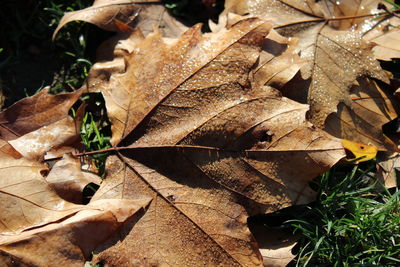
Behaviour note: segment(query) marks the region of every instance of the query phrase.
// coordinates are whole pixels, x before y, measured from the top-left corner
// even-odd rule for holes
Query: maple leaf
[[[106,102],[107,112],[112,123],[112,139],[114,155],[107,161],[107,177],[98,191],[87,206],[75,204],[84,184],[91,181],[82,171],[77,161],[67,155],[51,168],[41,162],[44,154],[68,143],[68,139],[77,135],[77,121],[67,117],[66,108],[74,103],[68,100],[56,119],[46,117],[55,105],[46,104],[36,126],[29,125],[24,117],[7,123],[7,134],[16,132],[8,142],[1,140],[0,156],[2,160],[5,191],[0,194],[10,208],[0,218],[5,226],[0,233],[0,258],[6,262],[10,260],[29,265],[46,265],[46,260],[60,261],[69,266],[78,265],[89,258],[93,249],[98,253],[93,260],[116,266],[158,265],[193,266],[197,265],[262,266],[264,258],[276,258],[276,253],[264,250],[262,254],[246,223],[249,215],[275,211],[291,205],[309,202],[316,194],[308,186],[309,181],[329,168],[344,156],[342,142],[310,124],[305,117],[310,107],[281,96],[279,91],[296,73],[303,64],[296,52],[297,40],[285,38],[273,31],[270,22],[255,18],[240,19],[225,29],[202,35],[198,24],[176,39],[163,39],[159,31],[145,36],[138,30],[133,30],[116,45],[111,61],[98,63],[93,66],[83,90],[102,93]],[[289,248],[283,248],[285,259],[276,259],[281,265],[290,259]],[[22,100],[29,107],[38,105],[37,101]],[[65,194],[65,185],[73,189],[72,196]],[[63,138],[48,138],[52,133],[63,134]],[[49,258],[40,257],[44,250],[51,254]],[[46,241],[47,246],[39,247],[42,240]],[[27,209],[32,211],[31,217],[27,216]],[[9,222],[10,213],[15,220]],[[38,147],[31,146],[39,140]]]
[[[379,80],[387,83],[389,80],[371,51],[373,45],[362,38],[365,31],[366,25],[371,29],[371,15],[364,12],[370,12],[370,6],[378,6],[379,1],[343,1],[339,4],[329,1],[302,1],[280,0],[250,1],[227,0],[225,12],[234,12],[240,14],[248,14],[273,19],[275,27],[282,35],[299,38],[298,46],[303,59],[308,61],[301,69],[301,78],[287,86],[282,91],[285,95],[299,101],[304,101],[310,104],[310,111],[309,116],[312,123],[338,137],[366,144],[371,144],[381,149],[397,150],[396,146],[382,134],[382,125],[397,117],[397,107],[393,102],[393,96],[374,80]],[[347,19],[339,19],[344,15]],[[373,41],[373,36],[368,39]]]
[[[265,39],[270,33],[271,25],[263,20],[252,18],[239,21],[229,28],[218,32],[201,35],[199,26],[192,27],[177,40],[164,40],[158,32],[145,37],[135,31],[124,45],[124,52],[117,45],[113,61],[95,64],[88,76],[89,90],[103,92],[112,126],[113,144],[119,144],[117,155],[109,158],[107,165],[108,175],[93,198],[94,201],[105,198],[130,199],[153,198],[147,211],[140,219],[129,220],[118,233],[97,249],[95,260],[118,266],[151,265],[168,264],[178,266],[210,265],[245,266],[262,266],[262,257],[246,224],[247,215],[273,211],[297,203],[304,203],[313,199],[314,193],[307,185],[308,181],[334,164],[344,155],[340,141],[309,124],[304,117],[309,107],[283,97],[274,88],[253,83],[253,72],[264,44],[280,38]],[[290,67],[280,66],[265,72],[268,77]],[[269,62],[274,66],[270,56],[261,64],[267,71]],[[273,84],[281,84],[283,77],[289,79],[292,74],[279,77]],[[286,48],[289,41],[285,39],[281,46]],[[290,53],[295,60],[297,55]]]

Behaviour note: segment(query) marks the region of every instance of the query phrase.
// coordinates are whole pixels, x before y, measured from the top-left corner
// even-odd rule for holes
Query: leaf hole
[[[348,159],[355,159],[356,157],[351,151],[345,148],[345,152],[347,160]]]
[[[262,133],[259,140],[262,142],[271,142],[272,140],[273,135],[270,131],[266,131]]]
[[[48,177],[47,176],[49,172],[48,170],[40,170],[40,174],[44,177]]]

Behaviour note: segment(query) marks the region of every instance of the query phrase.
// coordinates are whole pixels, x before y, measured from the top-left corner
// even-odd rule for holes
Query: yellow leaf
[[[358,143],[353,142],[345,139],[342,139],[342,144],[346,151],[347,159],[347,160],[352,161],[356,160],[355,162],[357,163],[370,160],[376,157],[378,150],[375,146],[366,145]]]

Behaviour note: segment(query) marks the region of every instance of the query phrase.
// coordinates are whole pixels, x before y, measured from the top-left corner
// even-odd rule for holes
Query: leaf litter
[[[248,1],[226,1],[226,12],[247,13],[261,17],[246,18],[230,15],[210,33],[202,34],[198,25],[172,39],[163,37],[162,29],[146,34],[135,27],[117,37],[118,43],[104,45],[102,49],[108,53],[108,60],[93,65],[85,86],[75,93],[50,96],[45,91],[23,100],[1,113],[1,197],[5,207],[1,213],[0,256],[5,262],[44,266],[49,262],[61,262],[70,266],[80,266],[95,253],[93,261],[119,266],[158,265],[191,266],[197,265],[258,266],[273,264],[284,266],[293,256],[291,252],[292,241],[281,246],[267,236],[262,240],[270,244],[261,249],[247,225],[247,218],[252,215],[272,212],[288,206],[312,201],[315,194],[307,183],[345,157],[341,139],[374,146],[381,150],[396,150],[396,140],[388,140],[380,130],[381,125],[398,116],[394,99],[387,91],[389,78],[380,68],[371,51],[374,47],[354,28],[366,21],[359,17],[351,22],[328,20],[332,12],[341,16],[357,15],[361,8],[345,12],[350,4],[323,6],[319,1],[307,6],[305,2],[264,1],[256,8]],[[83,91],[103,93],[112,127],[113,155],[107,160],[106,177],[88,205],[81,205],[80,193],[86,184],[100,179],[85,173],[74,155],[66,155],[53,166],[43,162],[44,155],[61,147],[80,152],[77,146],[56,134],[69,132],[76,139],[79,117],[72,122],[67,112]],[[107,1],[96,1],[92,7],[74,14],[67,14],[63,23],[81,18],[105,28],[117,14]],[[29,143],[39,143],[37,147],[24,152]],[[100,2],[104,5],[101,12],[92,12]],[[315,20],[300,28],[298,21]],[[370,121],[375,127],[361,127],[362,123]],[[31,136],[46,136],[45,141]]]

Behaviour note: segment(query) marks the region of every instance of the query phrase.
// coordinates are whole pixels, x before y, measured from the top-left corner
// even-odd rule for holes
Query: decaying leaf
[[[398,186],[398,179],[400,172],[400,157],[398,153],[394,153],[390,155],[389,153],[383,153],[377,156],[377,171],[375,176],[385,187],[390,188],[397,186]]]
[[[94,183],[99,185],[101,182],[101,178],[98,176],[89,172],[85,172],[81,170],[81,164],[79,160],[74,158],[67,154],[65,154],[63,159],[55,163],[51,170],[46,178],[46,180],[49,184],[51,188],[55,190],[60,197],[70,202],[80,204],[82,203],[82,194],[84,187],[90,183]]]
[[[380,149],[396,147],[382,133],[380,126],[398,115],[390,93],[383,85],[388,79],[371,52],[373,48],[359,28],[366,23],[361,5],[351,9],[352,0],[338,4],[326,1],[226,1],[226,10],[241,14],[248,13],[275,20],[275,26],[265,19],[236,17],[213,27],[214,33],[201,34],[199,25],[188,30],[176,39],[165,39],[162,30],[143,34],[149,24],[153,24],[156,6],[138,9],[137,2],[98,0],[90,8],[65,15],[57,30],[73,19],[84,20],[108,29],[128,27],[123,37],[119,35],[104,48],[116,47],[93,66],[83,90],[103,93],[112,127],[112,140],[114,155],[107,159],[106,178],[88,205],[78,205],[83,186],[98,179],[82,172],[80,162],[70,154],[50,167],[41,162],[44,154],[78,136],[76,123],[66,114],[82,92],[52,96],[42,93],[17,103],[1,114],[0,143],[0,197],[4,206],[0,213],[0,261],[20,264],[46,266],[49,261],[68,266],[79,266],[95,252],[93,261],[112,266],[264,266],[285,266],[292,258],[291,250],[295,241],[286,237],[273,243],[270,232],[263,232],[270,237],[256,240],[247,225],[247,218],[251,215],[275,211],[291,205],[310,202],[315,194],[308,185],[309,181],[328,169],[345,156],[341,140],[325,132],[322,128],[336,136],[371,145]],[[125,26],[138,15],[144,17],[137,21],[138,30]],[[348,16],[357,15],[352,20],[334,20],[331,16]],[[315,126],[309,122],[307,113]]]
[[[251,31],[257,28],[266,35],[272,26],[256,19],[251,19],[238,24],[230,29],[219,32],[214,35],[206,34],[202,37],[199,24],[190,29],[177,40],[169,44],[164,42],[160,34],[156,32],[143,40],[136,34],[132,34],[134,50],[126,60],[118,55],[112,62],[98,63],[93,67],[88,77],[89,91],[101,91],[105,99],[108,115],[112,123],[113,135],[111,142],[116,145],[124,138],[165,98],[174,90],[216,57],[247,34],[252,38]],[[202,83],[210,87],[214,87],[232,81],[240,83],[246,82],[248,64],[253,64],[257,58],[259,53],[258,49],[254,50],[245,49],[244,44],[239,53],[246,53],[246,56],[250,58],[251,62],[238,62],[233,66],[224,66],[227,59],[222,58],[213,65],[207,74],[200,74],[203,78]],[[226,105],[219,103],[214,108],[221,109],[227,109]],[[263,40],[263,36],[258,36],[256,42],[261,43]],[[231,97],[230,102],[239,100]],[[219,91],[225,90],[222,86]],[[174,133],[163,132],[169,135]],[[222,76],[224,80],[217,79]],[[193,93],[192,98],[197,97]],[[184,112],[184,106],[180,109]],[[193,111],[192,116],[197,115]],[[186,125],[189,131],[190,125]],[[221,76],[222,71],[226,74]],[[238,53],[233,49],[234,54]]]
[[[95,260],[118,266],[153,265],[195,266],[201,264],[214,266],[219,264],[229,266],[262,266],[262,257],[246,224],[247,215],[263,212],[269,212],[297,203],[304,203],[313,199],[314,193],[308,186],[308,181],[331,166],[345,155],[340,141],[309,124],[304,117],[309,107],[280,96],[277,90],[271,87],[258,85],[254,80],[252,72],[265,43],[265,38],[270,33],[271,25],[263,20],[249,18],[238,22],[228,29],[209,34],[201,35],[198,27],[191,28],[177,40],[165,42],[157,32],[143,39],[133,33],[131,53],[119,53],[112,62],[97,64],[89,75],[89,90],[97,90],[103,93],[110,119],[113,123],[113,144],[120,144],[118,155],[108,161],[108,176],[93,199],[113,198],[130,199],[153,198],[149,208],[140,220],[133,220],[126,224],[121,232],[115,235],[99,249]],[[126,62],[126,68],[115,68],[119,62]],[[271,64],[279,73],[282,68]],[[271,58],[262,66],[267,67]]]
[[[80,10],[65,13],[53,35],[53,39],[61,28],[68,23],[75,20],[85,21],[96,25],[104,30],[113,31],[122,31],[129,30],[133,27],[141,29],[143,33],[147,34],[153,31],[154,27],[159,28],[165,37],[177,37],[188,28],[168,14],[168,13],[161,1],[144,0],[140,1],[136,0],[96,0],[91,7]]]
[[[275,0],[255,1],[227,0],[226,5],[226,11],[234,12],[240,14],[248,14],[274,20],[275,26],[278,32],[286,36],[299,38],[298,45],[302,58],[308,62],[301,68],[301,78],[283,91],[285,95],[299,101],[307,101],[310,105],[310,120],[315,125],[338,137],[366,144],[371,144],[381,149],[397,150],[395,146],[382,135],[381,126],[398,116],[391,93],[385,92],[373,79],[388,82],[388,78],[379,65],[372,52],[373,44],[366,42],[361,36],[366,32],[361,30],[367,17],[357,17],[364,14],[364,7],[363,2],[368,2],[368,6],[376,4],[380,1],[342,1],[338,4],[330,1],[307,1]],[[343,20],[337,19],[338,16],[352,16],[356,17]],[[373,116],[372,121],[366,123],[365,118],[369,118]],[[299,95],[299,89],[303,92]]]
[[[2,206],[0,213],[0,236],[20,233],[20,232],[33,227],[38,227],[53,222],[55,222],[74,213],[81,208],[74,204],[65,201],[58,196],[49,186],[43,176],[48,172],[48,167],[43,164],[23,158],[15,158],[9,155],[1,155],[0,166],[0,184],[1,190],[0,195]]]
[[[258,223],[249,223],[249,226],[258,243],[260,248],[260,252],[263,258],[264,267],[286,267],[288,263],[292,261],[296,257],[292,252],[293,247],[296,245],[298,238],[294,235],[289,232],[277,229],[274,229]]]
[[[95,248],[121,226],[123,222],[141,209],[146,207],[152,199],[144,198],[136,201],[122,199],[118,200],[106,199],[86,205],[77,205],[63,199],[77,202],[82,192],[82,187],[86,184],[101,178],[81,172],[79,162],[67,156],[63,160],[56,163],[46,178],[49,168],[45,164],[25,158],[11,147],[9,143],[2,140],[0,159],[0,197],[2,204],[2,208],[0,212],[0,258],[2,263],[8,262],[22,266],[46,266],[50,263],[58,262],[66,266],[81,266],[86,260],[90,259],[91,253]],[[43,150],[39,145],[39,151]]]
[[[346,150],[347,154],[347,160],[354,161],[355,159],[357,163],[370,160],[376,157],[378,151],[377,151],[376,147],[357,143],[347,140],[343,139],[342,142],[343,146]]]
[[[47,266],[55,264],[62,266],[83,266],[84,262],[91,258],[91,253],[97,245],[103,242],[109,235],[115,231],[129,218],[141,217],[141,212],[148,204],[150,199],[137,201],[127,200],[104,200],[94,202],[87,206],[82,206],[79,212],[64,220],[47,225],[43,227],[32,229],[13,236],[4,236],[0,235],[0,261],[5,262],[11,259],[12,266]]]
[[[19,101],[4,111],[0,113],[0,138],[7,141],[16,139],[21,136],[34,131],[44,126],[46,126],[65,118],[68,117],[68,112],[72,106],[78,99],[82,93],[81,89],[72,93],[66,93],[54,95],[48,94],[48,90],[42,90],[41,92],[31,97],[26,98]]]
[[[389,2],[372,0],[369,1],[360,1],[360,8],[356,8],[354,5],[342,3],[338,6],[346,8],[341,8],[342,14],[343,16],[347,16],[367,14],[381,14],[383,15],[372,16],[351,20],[352,21],[347,20],[351,28],[356,20],[357,22],[357,29],[363,34],[363,39],[374,43],[373,52],[374,57],[381,60],[389,60],[392,58],[400,58],[400,50],[398,44],[400,40],[400,18],[392,13],[391,12],[394,8]],[[353,8],[349,7],[353,6]]]
[[[20,153],[26,158],[33,159],[37,159],[43,158],[44,154],[52,149],[56,149],[58,147],[69,143],[73,143],[79,136],[79,127],[77,130],[75,127],[75,120],[68,116],[62,120],[58,121],[46,126],[44,126],[35,131],[26,134],[16,139],[8,142]]]

